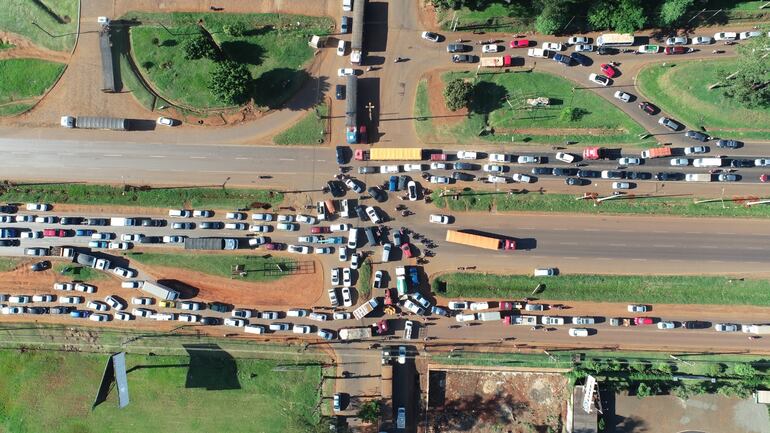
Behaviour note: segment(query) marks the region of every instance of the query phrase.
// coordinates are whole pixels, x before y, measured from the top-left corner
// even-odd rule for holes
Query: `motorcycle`
[[[714,50],[713,49],[712,54],[720,54],[726,52],[722,50]]]

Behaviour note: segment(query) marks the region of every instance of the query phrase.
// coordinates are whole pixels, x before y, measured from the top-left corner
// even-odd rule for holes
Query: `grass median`
[[[103,272],[90,267],[86,267],[75,265],[71,263],[59,263],[55,265],[55,271],[61,275],[67,276],[78,281],[88,281],[99,280],[108,278],[106,274]]]
[[[65,68],[64,64],[36,59],[19,58],[0,60],[0,77],[4,77],[0,81],[0,103],[7,108],[1,111],[13,115],[24,105],[28,105],[29,101],[41,97],[56,81]]]
[[[275,144],[284,145],[317,145],[323,142],[325,131],[326,118],[328,115],[328,107],[324,104],[320,104],[311,110],[299,121],[284,131],[276,135],[273,140]]]
[[[173,254],[155,253],[133,253],[127,255],[131,260],[135,260],[143,264],[154,266],[159,266],[185,269],[225,278],[231,278],[233,265],[244,265],[244,269],[248,274],[240,280],[260,282],[273,281],[282,277],[278,264],[294,264],[295,260],[278,257],[265,257],[254,255],[236,255],[206,254],[199,251],[192,251],[188,253],[177,253]]]
[[[545,278],[539,278],[523,275],[506,275],[471,273],[451,273],[436,277],[433,289],[445,297],[458,298],[485,298],[522,299],[531,295],[538,284],[545,284],[544,289],[536,295],[539,299],[552,300],[606,302],[624,302],[686,304],[746,305],[770,306],[770,280],[756,279],[735,280],[725,277],[680,276],[657,276],[637,275],[625,276],[603,275],[567,275]]]
[[[623,196],[628,198],[608,200],[595,204],[594,200],[576,200],[579,194],[542,194],[535,191],[512,194],[507,192],[479,191],[468,188],[452,190],[452,195],[441,197],[441,191],[434,191],[431,196],[435,206],[453,211],[476,211],[487,212],[494,210],[501,212],[548,212],[571,213],[662,215],[697,217],[730,217],[765,218],[770,217],[770,207],[763,205],[746,207],[744,198],[725,197],[724,201],[720,200],[706,203],[695,204],[697,198],[673,197],[641,197]],[[455,200],[454,194],[459,194]]]
[[[264,203],[274,205],[283,201],[283,194],[269,190],[243,189],[158,187],[145,190],[133,189],[126,191],[122,188],[108,185],[62,184],[15,184],[0,190],[0,199],[9,202],[38,202],[95,205],[110,205],[152,207],[198,207],[221,208],[247,208]]]
[[[372,275],[372,267],[370,259],[365,259],[360,269],[357,283],[357,287],[359,294],[359,300],[367,300],[371,293],[372,283],[371,279]]]
[[[131,403],[123,409],[117,407],[117,390],[113,390],[107,400],[91,411],[91,405],[104,369],[105,355],[48,351],[0,350],[0,404],[3,415],[2,425],[6,431],[18,433],[49,432],[78,432],[101,433],[125,431],[145,432],[160,431],[196,433],[243,430],[244,425],[258,426],[257,431],[268,433],[308,433],[319,423],[316,407],[320,400],[321,366],[315,362],[282,360],[237,359],[213,346],[208,352],[189,349],[189,356],[159,356],[127,355],[128,381]]]

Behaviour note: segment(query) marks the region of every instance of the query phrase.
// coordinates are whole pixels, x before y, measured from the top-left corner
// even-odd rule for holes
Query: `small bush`
[[[151,42],[153,45],[158,46],[160,43],[159,39],[157,37],[153,37],[151,40]]]
[[[245,23],[241,22],[237,22],[230,24],[223,26],[223,32],[229,36],[235,36],[235,37],[244,35],[247,31],[247,27]]]

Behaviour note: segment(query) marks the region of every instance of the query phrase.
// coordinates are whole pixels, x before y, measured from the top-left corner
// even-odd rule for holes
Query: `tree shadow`
[[[507,89],[499,84],[486,81],[481,81],[474,86],[473,95],[469,108],[471,112],[483,114],[487,114],[503,107],[504,102],[508,95]]]
[[[185,386],[187,388],[204,388],[208,390],[216,390],[241,389],[238,377],[238,370],[236,361],[229,353],[223,350],[217,344],[185,344],[183,346],[188,353],[190,360]]]
[[[245,41],[225,41],[220,46],[222,51],[227,57],[236,62],[244,64],[257,65],[262,64],[265,51],[263,47],[257,44]]]
[[[316,105],[318,101],[317,94],[313,92],[311,97],[297,92],[307,81],[310,77],[307,71],[303,70],[296,70],[288,68],[278,68],[267,71],[257,78],[253,80],[252,89],[252,97],[256,105],[272,109],[280,108],[288,100],[296,95],[297,97],[293,98],[287,108],[294,110],[305,109]],[[328,83],[324,80],[318,79],[315,83],[319,89],[328,89]],[[312,86],[313,83],[307,83]]]
[[[191,286],[183,282],[173,279],[163,279],[158,281],[159,284],[166,286],[179,292],[179,299],[191,299],[197,296],[199,292],[198,288]]]
[[[514,400],[510,395],[496,395],[486,399],[479,395],[474,395],[446,402],[441,406],[431,407],[430,426],[434,431],[472,431],[475,426],[481,425],[510,424],[516,422],[519,417],[524,415],[529,407],[526,403]]]

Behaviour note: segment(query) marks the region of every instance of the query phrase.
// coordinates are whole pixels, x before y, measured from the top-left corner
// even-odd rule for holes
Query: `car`
[[[471,174],[460,172],[453,172],[451,178],[457,181],[474,181],[476,178],[476,176]]]
[[[499,50],[499,46],[496,44],[484,44],[486,45],[482,45],[482,53],[497,53]]]
[[[225,326],[236,327],[244,327],[247,323],[245,320],[237,318],[225,318],[224,320],[224,324]]]
[[[681,180],[685,177],[683,173],[676,173],[660,172],[655,175],[657,180],[662,181],[676,181]]]
[[[51,314],[69,314],[69,312],[73,310],[73,307],[61,306],[53,306],[48,309],[50,315]]]
[[[540,158],[536,156],[522,155],[517,158],[517,163],[521,164],[534,163],[538,163],[540,162]]]
[[[484,164],[482,168],[483,172],[494,173],[502,173],[506,170],[506,166],[495,164]]]
[[[524,306],[524,310],[527,311],[543,311],[547,309],[547,305],[545,304],[535,304],[529,303]]]
[[[356,73],[355,69],[351,68],[339,68],[337,72],[338,76],[339,77],[352,76],[356,75]]]
[[[127,307],[127,303],[121,299],[111,295],[106,297],[104,302],[108,305],[114,309],[119,310],[123,310]]]
[[[557,176],[571,176],[576,175],[578,170],[573,168],[567,168],[557,167],[552,169],[552,175]]]
[[[553,60],[555,61],[563,64],[569,66],[572,64],[572,58],[566,55],[557,53],[553,55]]]
[[[648,102],[642,102],[638,104],[638,106],[641,110],[650,115],[654,115],[658,113],[660,110],[654,105]]]
[[[690,160],[686,158],[672,158],[669,163],[672,166],[688,166],[690,162]]]
[[[650,311],[650,309],[647,305],[639,304],[631,304],[627,305],[627,312],[638,313],[644,313]]]
[[[511,156],[506,154],[498,153],[490,153],[488,156],[488,161],[490,162],[494,162],[507,163],[511,162]]]
[[[726,174],[722,173],[724,174],[719,174],[717,178],[719,182],[734,182],[738,180],[738,176],[734,174]]]
[[[364,167],[358,167],[358,173],[361,174],[372,174],[379,173],[379,167],[362,166]]]
[[[129,242],[110,242],[108,245],[108,249],[129,250],[132,246],[133,245]]]
[[[183,236],[176,235],[172,236],[163,236],[162,238],[162,242],[165,243],[182,243],[185,241],[186,237],[187,236]]]
[[[338,43],[336,53],[339,56],[345,56],[346,52],[346,41],[344,40],[339,40]]]
[[[450,182],[450,178],[445,176],[430,176],[428,180],[429,180],[430,183],[437,184],[449,184]]]
[[[247,319],[253,317],[254,313],[252,310],[248,309],[233,309],[231,312],[231,316],[235,318]]]
[[[626,182],[612,182],[611,186],[613,190],[618,190],[631,189],[633,185],[632,183]]]
[[[10,303],[15,303],[24,304],[32,302],[32,297],[25,295],[11,295],[8,299],[9,304]]]
[[[450,222],[450,216],[446,215],[436,214],[430,214],[429,217],[429,223],[442,224],[449,224]]]
[[[84,302],[84,298],[80,296],[63,296],[59,297],[59,302],[63,304],[80,304]]]
[[[33,215],[17,215],[15,218],[15,222],[20,223],[18,222],[27,223],[35,222],[35,216]]]
[[[313,332],[313,327],[309,325],[297,325],[295,324],[292,329],[293,333],[298,334],[309,334]]]
[[[713,39],[711,37],[705,36],[700,36],[696,37],[693,37],[690,42],[694,45],[705,45],[713,43]]]
[[[152,310],[141,308],[136,308],[132,309],[131,314],[137,317],[150,318],[152,318],[155,314],[156,313]]]
[[[75,283],[74,288],[75,291],[79,291],[85,293],[95,293],[96,291],[96,286],[89,284],[78,282],[79,283]]]
[[[717,32],[719,33],[715,33],[714,38],[715,41],[733,41],[737,39],[738,39],[738,34],[735,32]]]
[[[660,117],[658,123],[661,125],[674,131],[677,131],[679,130],[684,126],[678,122],[674,120],[664,116],[665,117]]]
[[[108,248],[108,247],[110,243],[106,241],[91,241],[87,244],[89,248],[100,248],[104,249]]]
[[[518,173],[514,173],[511,177],[513,181],[523,183],[529,183],[533,180],[532,179],[531,177],[525,174]]]
[[[742,142],[734,140],[727,140],[721,139],[716,141],[716,146],[721,148],[736,149],[742,146],[743,144]]]
[[[116,267],[112,269],[112,272],[116,275],[123,278],[131,278],[135,277],[138,273],[134,270],[120,267]]]
[[[745,32],[740,32],[738,35],[741,40],[747,39],[755,37],[758,37],[762,35],[762,31],[743,31]]]
[[[106,303],[98,301],[90,301],[87,303],[87,307],[98,311],[106,311],[110,308],[109,307]]]
[[[560,51],[564,48],[563,47],[561,43],[551,42],[543,42],[542,47],[542,48],[546,50]]]
[[[72,283],[54,283],[53,285],[53,289],[56,290],[66,291],[70,291],[74,290],[74,284]]]
[[[473,311],[477,311],[489,309],[490,307],[488,302],[471,302],[469,306],[469,309]]]
[[[450,53],[460,53],[470,51],[472,50],[472,47],[468,45],[456,43],[454,44],[448,44],[447,47],[447,52]]]
[[[376,288],[383,288],[384,280],[384,271],[382,270],[378,270],[374,275],[373,287]],[[387,245],[390,246],[389,242]]]
[[[458,159],[463,160],[476,160],[478,157],[478,153],[474,151],[470,151],[460,150],[462,151],[458,151],[456,155]]]
[[[618,164],[622,166],[638,165],[642,164],[642,160],[640,158],[634,157],[622,157],[618,159]]]
[[[412,298],[422,307],[426,309],[430,309],[431,304],[430,303],[426,298],[419,293],[412,293]]]
[[[278,223],[276,227],[277,230],[286,231],[295,231],[299,230],[299,225],[295,223]]]
[[[72,310],[74,311],[70,311],[70,316],[74,318],[87,318],[91,315],[91,311],[81,310]]]
[[[352,318],[352,314],[348,312],[334,312],[332,316],[333,320],[347,320]]]
[[[708,136],[708,135],[698,131],[689,130],[685,133],[685,137],[698,141],[705,142],[709,140],[710,140],[710,136]]]
[[[650,54],[657,53],[660,51],[660,47],[658,45],[648,44],[649,45],[645,45],[639,46],[639,47],[637,51],[641,54]]]
[[[49,211],[53,208],[50,204],[42,203],[26,203],[25,208],[28,211],[35,211],[44,212]]]
[[[387,193],[380,188],[378,187],[373,187],[375,186],[367,188],[367,192],[379,203],[381,203],[387,201]]]
[[[157,219],[153,219],[147,218],[149,219],[143,219],[141,222],[142,227],[161,227],[166,225],[166,221],[164,220]]]
[[[575,45],[574,46],[574,51],[575,53],[586,52],[591,52],[594,50],[594,46],[590,44],[577,44]]]
[[[668,46],[685,45],[687,44],[688,40],[688,38],[684,36],[678,36],[674,37],[670,37],[665,40],[665,44]]]
[[[290,323],[276,322],[277,323],[273,323],[269,324],[268,328],[272,331],[288,331],[292,329],[292,324]]]
[[[565,179],[565,184],[571,186],[581,186],[585,185],[590,184],[590,181],[584,179],[572,177],[569,177]]]
[[[348,307],[352,306],[353,304],[351,294],[350,287],[342,287],[341,292],[343,300],[343,306]]]
[[[432,162],[430,165],[430,169],[433,170],[448,170],[452,168],[452,167],[450,163],[440,162]]]
[[[44,256],[48,255],[49,251],[48,248],[40,247],[33,247],[29,248],[25,248],[24,253],[25,255],[30,256]]]
[[[664,54],[667,55],[672,55],[685,54],[690,52],[691,50],[690,48],[681,46],[674,46],[672,47],[665,47],[664,50]]]
[[[312,247],[301,245],[290,245],[292,244],[288,245],[287,251],[291,253],[304,254],[310,254],[312,251]]]
[[[120,237],[121,241],[132,242],[138,242],[146,235],[142,234],[122,234]]]
[[[688,147],[684,148],[684,151],[685,155],[699,154],[703,154],[709,152],[709,148],[705,146],[691,146],[693,147]]]
[[[49,224],[53,224],[57,223],[58,219],[58,217],[54,216],[46,216],[42,217],[38,216],[40,217],[35,217],[34,222],[38,223]]]
[[[433,32],[425,31],[421,33],[421,38],[425,40],[437,43],[441,41],[441,36],[438,34]]]
[[[762,158],[758,159],[755,159],[754,161],[754,165],[758,167],[766,167],[770,166],[770,159]]]
[[[43,271],[50,268],[52,264],[48,261],[41,261],[39,262],[34,263],[29,267],[31,271],[38,272]]]
[[[404,308],[410,312],[417,315],[422,315],[424,312],[423,308],[422,308],[410,299],[407,299],[403,301],[403,308]]]
[[[587,66],[591,65],[592,62],[590,58],[578,52],[574,52],[570,54],[570,58],[572,59],[579,64],[583,66]]]
[[[553,168],[549,167],[536,167],[531,170],[532,175],[553,175]]]
[[[657,325],[656,325],[658,329],[663,330],[674,329],[676,326],[674,322],[668,321],[662,321],[657,323]]]
[[[407,185],[408,197],[409,201],[416,201],[418,198],[418,186],[416,182],[414,181],[409,181]]]
[[[589,75],[589,81],[591,81],[602,86],[608,86],[611,82],[611,80],[603,75],[593,73]]]
[[[247,230],[249,225],[245,223],[239,222],[235,222],[237,223],[226,223],[224,224],[224,228],[230,230]]]
[[[706,329],[710,328],[710,324],[709,322],[701,321],[693,320],[695,321],[685,321],[681,323],[682,328],[687,329]]]
[[[456,162],[452,165],[455,170],[477,170],[479,169],[479,165],[471,163],[465,162]]]
[[[638,326],[649,325],[653,324],[653,319],[648,317],[637,317],[633,319],[633,323]]]
[[[582,44],[586,44],[590,43],[590,39],[586,37],[582,36],[572,36],[568,38],[567,43],[567,44],[571,45]]]
[[[470,308],[470,303],[467,301],[449,301],[448,304],[447,308],[451,310],[459,311],[460,310],[466,310]]]
[[[541,316],[541,323],[544,325],[553,326],[560,325],[564,325],[566,320],[562,317],[548,316]]]
[[[714,327],[715,331],[720,332],[737,332],[739,329],[739,325],[730,323],[718,323],[714,325]]]
[[[359,268],[361,263],[361,255],[357,254],[358,253],[354,253],[352,254],[351,255],[351,268],[355,270]]]
[[[736,168],[748,168],[753,167],[755,166],[754,161],[755,160],[743,159],[735,159],[731,161],[730,166]]]
[[[617,91],[614,93],[614,97],[619,100],[623,102],[628,103],[632,100],[633,96],[631,94],[621,91]]]
[[[200,302],[190,301],[183,301],[179,303],[179,308],[183,310],[193,311],[197,311],[201,310],[205,308],[204,304]]]
[[[359,194],[363,193],[365,189],[363,184],[360,182],[351,178],[349,178],[345,180],[344,184],[353,191]]]
[[[613,78],[620,74],[617,68],[610,64],[601,64],[600,67],[601,70],[604,75],[610,78]]]
[[[526,48],[530,46],[530,41],[527,39],[518,39],[514,40],[511,40],[509,44],[510,48]]]
[[[590,334],[588,329],[584,328],[570,328],[568,331],[568,335],[572,337],[588,337]]]

